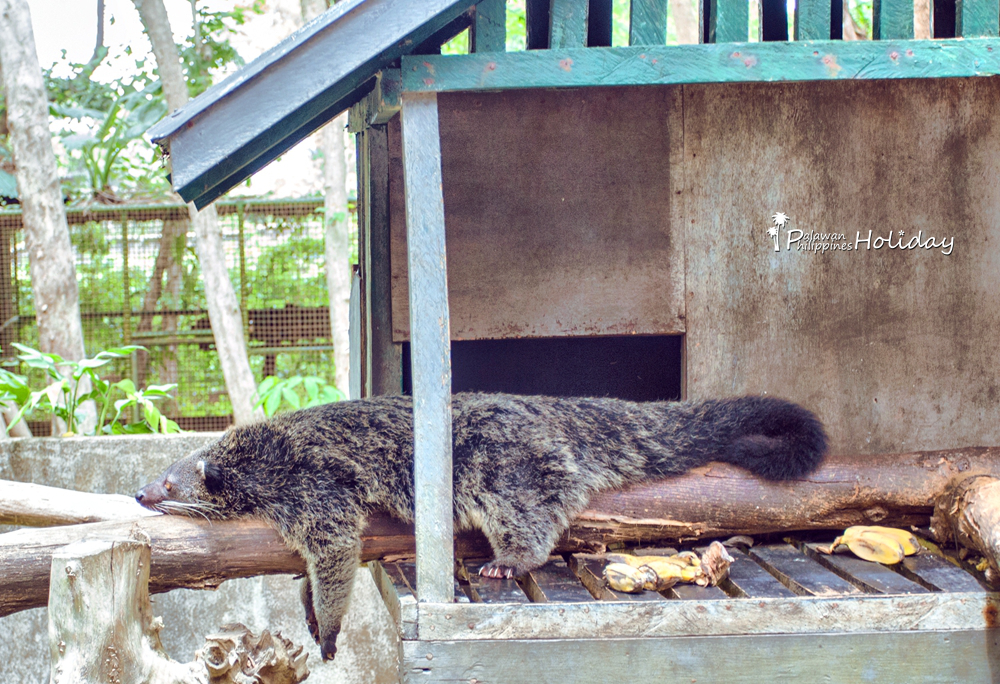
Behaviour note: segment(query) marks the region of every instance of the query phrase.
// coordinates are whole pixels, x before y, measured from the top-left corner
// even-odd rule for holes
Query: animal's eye
[[[172,490],[173,486],[169,481],[167,482],[166,482],[164,486],[167,492],[173,491]]]

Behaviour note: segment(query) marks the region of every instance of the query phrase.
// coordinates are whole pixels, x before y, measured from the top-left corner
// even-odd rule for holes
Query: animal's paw
[[[317,640],[321,646],[321,655],[323,660],[328,662],[333,660],[335,656],[337,648],[336,645],[337,638],[339,634],[339,630],[336,630],[325,636],[321,641]]]
[[[522,574],[517,568],[494,561],[490,561],[482,566],[479,571],[480,576],[498,579],[511,579]]]

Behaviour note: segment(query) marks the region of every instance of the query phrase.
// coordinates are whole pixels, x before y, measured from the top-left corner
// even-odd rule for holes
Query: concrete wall
[[[242,622],[256,632],[267,628],[308,647],[311,684],[381,683],[396,681],[395,629],[368,572],[359,572],[350,611],[339,640],[336,660],[330,664],[322,663],[318,649],[308,633],[299,597],[299,582],[286,575],[225,581],[216,591],[180,590],[154,596],[154,613],[163,617],[165,626],[161,634],[165,650],[178,661],[190,661],[203,643],[203,636],[228,622]],[[210,434],[192,434],[161,437],[145,436],[102,438],[43,438],[0,441],[0,478],[100,493],[131,494],[180,457],[217,437]],[[47,609],[41,608],[0,618],[0,682],[27,684],[48,682]]]

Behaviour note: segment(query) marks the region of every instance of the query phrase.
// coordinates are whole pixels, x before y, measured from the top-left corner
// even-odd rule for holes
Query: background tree
[[[225,252],[216,209],[211,205],[198,212],[192,203],[188,208],[195,237],[195,245],[204,280],[209,317],[236,423],[249,422],[263,417],[263,413],[253,405],[256,385],[248,359],[239,302],[229,277],[225,262]],[[181,108],[189,99],[188,87],[181,68],[181,56],[173,39],[167,14],[162,0],[133,0],[151,45],[169,112]]]
[[[8,125],[22,211],[41,350],[56,353],[67,359],[80,360],[85,356],[75,265],[48,121],[48,107],[42,73],[37,57],[29,10],[26,0],[0,0],[0,60],[3,76]],[[91,403],[86,410],[89,415],[85,428],[97,419]]]
[[[335,367],[335,385],[345,396],[349,396],[350,358],[349,339],[350,297],[352,275],[350,225],[346,184],[347,170],[345,135],[347,116],[345,111],[322,128],[318,134],[318,147],[323,160],[325,247],[325,263]],[[327,0],[301,0],[302,19],[308,21],[325,11],[329,6]]]

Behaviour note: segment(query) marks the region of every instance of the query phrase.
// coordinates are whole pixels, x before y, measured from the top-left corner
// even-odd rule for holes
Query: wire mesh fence
[[[176,383],[174,398],[160,408],[186,430],[218,430],[230,424],[232,411],[207,314],[205,294],[184,205],[119,206],[67,210],[75,254],[86,355],[135,343],[148,349],[107,367],[106,379],[132,378],[137,387]],[[229,201],[217,203],[231,281],[240,300],[251,366],[258,382],[269,376],[315,375],[333,383],[334,371],[324,259],[323,198]],[[0,217],[0,269],[0,363],[12,371],[31,376],[17,358],[12,341],[38,348],[38,336],[20,209],[2,209]],[[44,433],[48,423],[31,423],[36,435]]]

